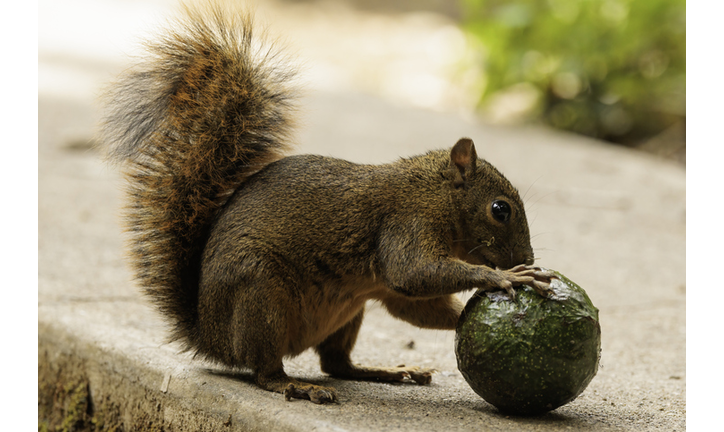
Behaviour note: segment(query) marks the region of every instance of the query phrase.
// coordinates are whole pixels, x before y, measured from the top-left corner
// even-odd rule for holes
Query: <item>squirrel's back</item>
[[[196,346],[199,258],[210,223],[216,212],[241,183],[268,164],[283,157],[291,131],[294,93],[289,80],[294,74],[279,55],[255,39],[251,15],[215,5],[201,8],[183,7],[183,17],[152,42],[147,43],[148,55],[115,83],[106,96],[107,107],[102,134],[111,161],[122,163],[128,183],[129,202],[126,215],[127,230],[130,234],[131,258],[137,279],[174,327],[172,339],[184,341],[189,348]]]

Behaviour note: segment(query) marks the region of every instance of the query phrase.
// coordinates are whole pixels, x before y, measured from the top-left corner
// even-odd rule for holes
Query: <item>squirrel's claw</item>
[[[533,275],[534,279],[531,283],[527,284],[532,287],[538,294],[544,297],[548,298],[555,294],[554,292],[550,287],[551,279],[558,279],[558,276],[552,271],[538,267],[529,266],[529,268],[533,271]]]
[[[549,298],[556,293],[550,288],[550,283],[540,282],[542,281],[535,280],[530,285],[537,293],[543,297]]]

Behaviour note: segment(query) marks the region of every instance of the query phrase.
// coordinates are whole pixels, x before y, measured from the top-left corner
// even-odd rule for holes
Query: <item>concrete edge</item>
[[[259,411],[256,404],[246,404],[200,388],[196,380],[176,379],[173,386],[168,386],[171,374],[148,365],[140,364],[121,352],[113,352],[94,343],[82,340],[65,329],[40,321],[38,335],[38,430],[64,430],[85,431],[89,430],[200,431],[292,431],[297,429],[283,420]]]

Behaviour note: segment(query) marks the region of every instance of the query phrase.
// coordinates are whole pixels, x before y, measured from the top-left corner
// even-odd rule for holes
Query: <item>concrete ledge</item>
[[[98,344],[81,341],[78,337],[47,325],[40,325],[39,332],[39,414],[42,426],[64,430],[201,431],[291,431],[297,429],[267,414],[261,404],[251,404],[216,392],[224,389],[213,385],[213,381],[222,381],[226,378],[208,375],[201,388],[197,388],[197,380],[188,379],[189,372],[182,371],[173,375],[168,369],[146,363]],[[215,391],[204,391],[203,385],[214,387]]]
[[[364,96],[317,93],[302,103],[310,109],[300,136],[300,152],[328,154],[361,162],[378,162],[450,145],[461,136],[473,136],[482,156],[502,170],[525,194],[536,252],[542,265],[557,269],[584,287],[601,311],[603,344],[602,369],[579,399],[542,417],[525,419],[504,417],[469,389],[456,367],[452,333],[421,330],[395,320],[372,304],[353,355],[356,362],[374,365],[418,364],[439,369],[430,386],[346,382],[331,379],[321,374],[315,354],[306,353],[285,363],[289,374],[300,378],[337,387],[341,404],[317,406],[305,401],[286,402],[282,396],[257,389],[244,371],[227,371],[190,358],[164,341],[165,325],[137,291],[123,262],[123,246],[119,228],[119,180],[83,143],[91,136],[94,115],[90,105],[41,97],[39,101],[39,395],[39,423],[57,431],[73,423],[81,430],[318,430],[322,431],[453,430],[685,430],[685,172],[681,167],[643,155],[577,137],[536,129],[510,130],[465,122],[457,117],[395,107]]]

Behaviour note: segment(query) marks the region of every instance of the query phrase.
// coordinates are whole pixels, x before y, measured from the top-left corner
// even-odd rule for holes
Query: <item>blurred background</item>
[[[395,103],[454,113],[496,124],[541,124],[645,151],[686,164],[686,0],[395,0],[261,0],[250,3],[257,9],[257,17],[298,56],[307,88],[325,91],[347,91],[367,93]],[[136,53],[140,39],[163,21],[178,2],[166,0],[40,1],[39,93],[67,92],[66,97],[96,96],[102,83],[111,79],[128,60],[121,56]]]
[[[478,105],[495,117],[505,115],[518,121],[536,121],[554,127],[684,160],[685,151],[686,95],[686,25],[685,0],[655,0],[645,1],[623,0],[519,0],[515,1],[461,0],[461,25],[470,44],[468,53],[474,57],[473,64],[481,66]]]
[[[466,116],[475,115],[489,122],[511,124],[536,123],[647,151],[686,164],[686,0],[427,0],[423,1],[343,0],[321,2],[296,0],[284,2],[292,6],[316,6],[318,15],[314,27],[327,27],[329,34],[339,34],[339,41],[320,40],[310,45],[319,49],[314,58],[324,58],[316,68],[318,84],[347,84],[394,100],[438,110],[455,110]],[[342,44],[325,53],[328,46]]]

